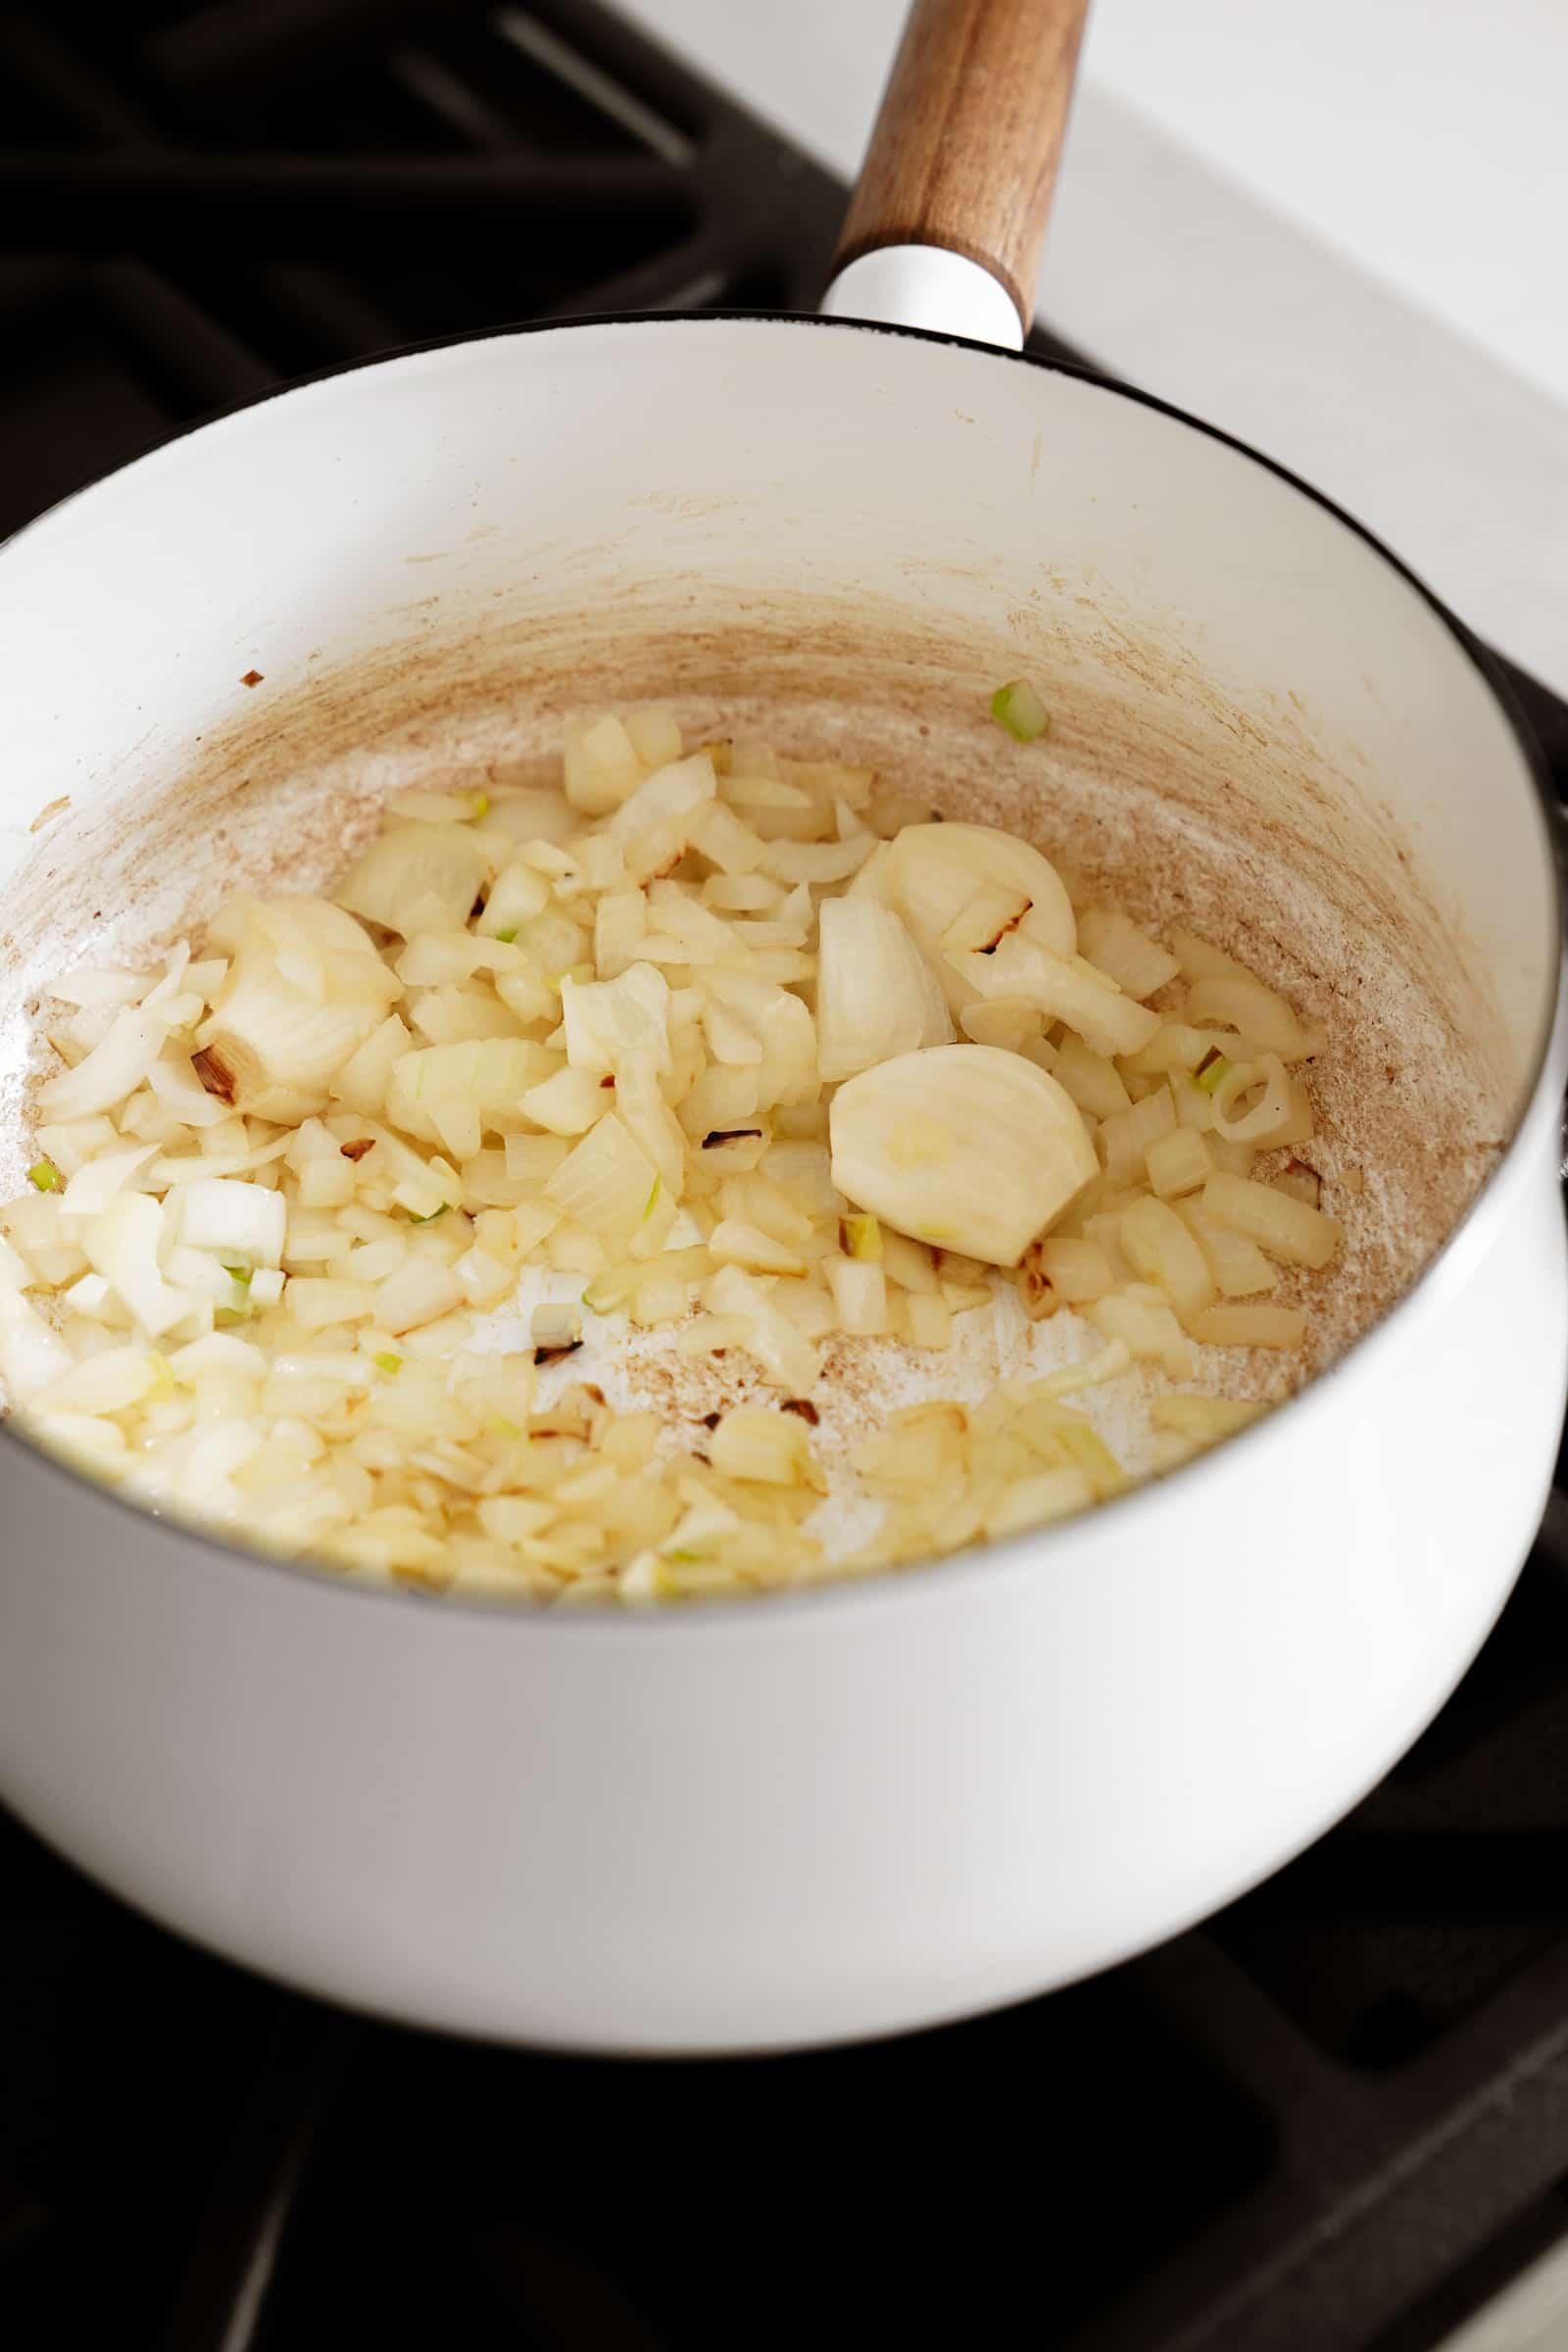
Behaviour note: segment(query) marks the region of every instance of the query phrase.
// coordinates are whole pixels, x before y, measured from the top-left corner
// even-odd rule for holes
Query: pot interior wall
[[[0,1181],[18,1185],[42,986],[72,961],[138,956],[240,887],[301,890],[326,883],[403,783],[525,777],[551,756],[567,712],[670,699],[695,730],[757,728],[783,750],[868,760],[944,811],[1015,826],[1143,918],[1185,920],[1282,985],[1334,1035],[1315,1081],[1321,1133],[1311,1155],[1350,1235],[1315,1360],[1336,1352],[1397,1296],[1462,1210],[1517,1118],[1549,1005],[1557,953],[1541,820],[1518,747],[1482,681],[1420,597],[1336,519],[1230,449],[1128,400],[976,353],[854,330],[722,320],[577,330],[426,353],[262,406],[160,454],[21,536],[0,562],[10,865],[0,968]],[[986,715],[995,685],[1019,674],[1038,684],[1054,714],[1049,741],[1018,748]]]

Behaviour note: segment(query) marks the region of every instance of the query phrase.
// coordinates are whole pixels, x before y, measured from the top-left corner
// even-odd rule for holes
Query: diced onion
[[[1054,954],[1029,935],[1026,924],[1003,938],[991,955],[963,954],[948,959],[950,966],[974,994],[1029,1002],[1052,1018],[1065,1021],[1095,1053],[1111,1056],[1137,1052],[1160,1027],[1159,1016],[1140,1004],[1083,959]]]
[[[808,1487],[819,1491],[826,1485],[811,1455],[807,1430],[801,1421],[777,1410],[745,1406],[734,1408],[720,1419],[709,1438],[709,1453],[714,1468],[726,1476],[782,1487]]]
[[[1125,1081],[1113,1061],[1091,1051],[1082,1040],[1069,1032],[1063,1039],[1052,1066],[1054,1075],[1084,1111],[1102,1121],[1131,1108],[1131,1099]]]
[[[628,843],[659,832],[662,827],[676,826],[681,847],[688,841],[699,811],[716,796],[717,785],[711,759],[706,752],[700,752],[655,771],[645,779],[615,810],[609,829],[615,839]]]
[[[686,750],[673,709],[572,719],[556,784],[531,760],[500,760],[396,793],[381,830],[330,897],[231,900],[146,974],[85,970],[60,982],[47,1035],[69,1066],[44,1080],[28,1185],[0,1214],[0,1378],[39,1441],[136,1498],[366,1577],[519,1601],[675,1603],[905,1562],[1044,1524],[1122,1491],[1129,1475],[1075,1397],[1117,1383],[1146,1423],[1141,1470],[1172,1467],[1256,1413],[1222,1397],[1148,1396],[1134,1362],[1186,1381],[1201,1347],[1299,1348],[1306,1307],[1275,1305],[1276,1260],[1317,1272],[1341,1244],[1310,1168],[1253,1183],[1253,1153],[1312,1137],[1311,1095],[1290,1066],[1319,1052],[1323,1034],[1233,957],[1177,930],[1166,949],[1029,844],[994,826],[940,822],[927,798],[839,760],[788,758],[745,736]],[[898,1348],[939,1357],[963,1328],[1018,1345],[1017,1299],[1054,1360],[970,1403],[878,1404],[874,1435],[853,1447],[813,1400],[825,1347],[852,1348],[878,1381]],[[672,1357],[774,1392],[689,1426],[650,1409],[619,1412],[585,1371],[631,1324],[637,1355]],[[861,1548],[839,1561],[816,1515],[834,1451],[873,1516]],[[1035,691],[1019,680],[998,698],[998,717],[1027,741],[1046,724]],[[1143,1001],[1185,974],[1188,1000],[1156,1014]],[[526,1298],[531,1345],[508,1329]]]
[[[1217,1220],[1251,1239],[1270,1255],[1289,1263],[1320,1270],[1333,1257],[1344,1238],[1343,1227],[1322,1211],[1250,1179],[1217,1171],[1204,1184],[1201,1206]]]
[[[610,1242],[628,1239],[641,1222],[658,1172],[613,1111],[600,1118],[549,1179],[544,1191],[564,1215]]]
[[[568,720],[564,729],[564,788],[568,804],[587,814],[601,815],[625,804],[641,782],[644,770],[636,743],[621,719],[608,714],[593,720]]]
[[[660,1073],[671,1068],[668,1029],[669,989],[663,974],[649,962],[634,962],[610,981],[562,981],[562,1004],[569,1064],[601,1076],[613,1072],[635,1058]]]
[[[1290,1063],[1310,1056],[1322,1049],[1321,1033],[1300,1023],[1284,998],[1246,972],[1206,974],[1195,981],[1188,999],[1187,1013],[1195,1023],[1214,1022],[1237,1029],[1241,1034]]]
[[[1094,1241],[1066,1238],[1050,1238],[1037,1245],[1041,1269],[1063,1303],[1076,1306],[1105,1296],[1114,1288],[1115,1274],[1105,1251]]]
[[[59,1207],[67,1218],[98,1214],[153,1157],[156,1148],[152,1145],[134,1145],[110,1150],[79,1166],[60,1196]]]
[[[1202,1250],[1220,1295],[1226,1298],[1254,1297],[1277,1288],[1277,1274],[1255,1243],[1208,1214],[1198,1198],[1188,1197],[1175,1202],[1176,1209]]]
[[[1215,1165],[1202,1134],[1191,1127],[1180,1125],[1148,1145],[1144,1158],[1149,1181],[1155,1196],[1164,1199],[1199,1189]]]
[[[192,1303],[191,1295],[167,1283],[159,1270],[160,1250],[165,1231],[165,1212],[157,1201],[144,1194],[121,1194],[94,1217],[83,1221],[82,1243],[92,1265],[110,1283],[125,1307],[150,1337],[156,1340],[186,1317]]]
[[[1177,957],[1149,938],[1118,910],[1091,907],[1079,917],[1079,948],[1085,958],[1114,981],[1126,994],[1141,1000],[1150,997],[1178,974],[1179,964]]]
[[[25,1298],[26,1269],[9,1244],[0,1239],[0,1375],[12,1396],[30,1396],[69,1370],[73,1361],[70,1349]]]
[[[1303,1311],[1267,1304],[1250,1303],[1212,1305],[1194,1318],[1194,1336],[1204,1344],[1221,1347],[1257,1348],[1286,1350],[1299,1348],[1305,1337],[1306,1321]]]
[[[1253,1423],[1270,1409],[1261,1402],[1189,1394],[1166,1394],[1151,1400],[1151,1419],[1156,1428],[1168,1429],[1206,1444],[1227,1437]]]
[[[843,1330],[854,1336],[871,1336],[887,1331],[887,1293],[885,1276],[880,1262],[843,1258],[827,1259],[824,1269]]]
[[[826,900],[820,908],[815,1057],[821,1080],[833,1083],[901,1054],[953,1041],[953,1024],[937,978],[899,916],[870,897]]]
[[[1147,1171],[1147,1155],[1152,1146],[1174,1133],[1176,1123],[1174,1102],[1168,1087],[1163,1085],[1123,1111],[1102,1120],[1099,1138],[1104,1153],[1107,1179],[1118,1190],[1144,1177]]]
[[[58,1120],[76,1120],[111,1109],[143,1082],[160,1053],[168,1030],[155,1016],[136,1007],[120,1008],[103,1040],[76,1065],[46,1081],[38,1090],[38,1106]]]
[[[1110,1340],[1123,1340],[1134,1356],[1155,1360],[1174,1379],[1190,1378],[1194,1367],[1191,1347],[1170,1306],[1158,1292],[1147,1286],[1138,1285],[1091,1303],[1087,1309],[1088,1318]]]
[[[233,1260],[252,1266],[278,1266],[282,1254],[287,1217],[286,1203],[279,1194],[237,1179],[200,1178],[183,1188],[180,1197],[180,1238],[187,1247],[214,1252],[226,1262]]]
[[[337,902],[352,912],[407,937],[418,931],[455,931],[465,925],[488,872],[482,844],[467,827],[403,821],[388,827],[360,858],[336,889]]]
[[[1151,1197],[1135,1200],[1120,1216],[1120,1243],[1123,1252],[1140,1277],[1164,1293],[1183,1321],[1190,1325],[1194,1316],[1214,1302],[1215,1284],[1200,1250],[1191,1231],[1165,1202]]]

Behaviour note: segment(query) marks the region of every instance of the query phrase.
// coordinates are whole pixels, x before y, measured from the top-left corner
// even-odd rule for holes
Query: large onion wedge
[[[931,967],[898,915],[871,896],[825,900],[820,906],[816,1015],[818,1073],[825,1082],[837,1082],[903,1052],[952,1041],[954,1031],[943,994]]]
[[[849,1199],[902,1233],[987,1262],[1010,1266],[1098,1172],[1098,1159],[1078,1109],[1059,1084],[1031,1060],[997,1048],[953,1044],[907,1053],[861,1072],[839,1088],[830,1107],[832,1182]]]
[[[940,944],[971,902],[981,894],[1005,894],[1023,903],[1015,928],[1056,956],[1071,957],[1077,949],[1076,921],[1068,896],[1053,864],[1033,846],[1000,829],[970,823],[945,822],[906,826],[889,845],[878,891],[897,908],[919,946],[932,958],[955,1014],[981,993],[949,963]]]

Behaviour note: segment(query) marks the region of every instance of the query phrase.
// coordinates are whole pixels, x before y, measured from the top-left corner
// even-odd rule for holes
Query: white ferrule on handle
[[[857,318],[960,336],[1007,350],[1021,350],[1025,329],[1009,293],[985,266],[944,247],[916,244],[880,247],[853,259],[832,280],[819,307],[823,316]]]

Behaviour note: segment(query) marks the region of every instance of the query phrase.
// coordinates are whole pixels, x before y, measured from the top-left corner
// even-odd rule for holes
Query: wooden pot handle
[[[1088,0],[914,0],[835,257],[834,276],[864,255],[889,246],[941,248],[978,264],[1002,283],[1027,332],[1046,223],[1062,145]]]

